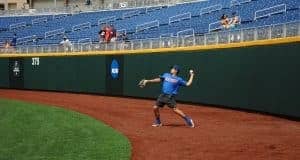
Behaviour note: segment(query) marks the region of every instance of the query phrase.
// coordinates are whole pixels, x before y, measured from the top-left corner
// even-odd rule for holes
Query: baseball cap
[[[178,65],[174,65],[172,68],[176,70],[178,71],[176,72],[180,72],[180,66]]]

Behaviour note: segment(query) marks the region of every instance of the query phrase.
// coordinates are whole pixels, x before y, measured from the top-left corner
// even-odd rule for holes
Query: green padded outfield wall
[[[94,93],[105,93],[105,75],[106,71],[105,58],[104,56],[86,57],[78,57],[40,57],[39,60],[38,65],[32,65],[33,61],[32,58],[26,58],[24,61],[24,89],[50,90],[55,91],[85,92]]]
[[[9,73],[8,73],[9,71],[8,67],[9,65],[9,60],[7,59],[0,58],[0,87],[7,88],[9,87],[9,75],[8,77]]]
[[[196,71],[196,75],[194,83],[191,88],[182,88],[178,100],[197,103],[211,104],[266,112],[300,117],[300,96],[299,92],[300,88],[300,47],[299,43],[238,48],[211,50],[196,52],[157,54],[139,55],[125,56],[125,64],[124,95],[150,97],[157,96],[160,90],[159,85],[149,86],[144,89],[133,87],[137,83],[136,79],[156,77],[164,72],[168,72],[170,66],[174,64],[179,64],[183,68],[180,75],[186,79],[188,78],[188,69],[192,68]]]
[[[180,75],[187,80],[188,76],[188,69],[193,68],[196,73],[195,81],[191,87],[181,89],[177,100],[188,102],[217,105],[233,108],[245,109],[300,118],[300,93],[300,43],[291,43],[287,44],[283,44],[237,48],[207,50],[163,53],[122,55],[110,56],[101,55],[95,56],[55,57],[39,57],[39,65],[33,65],[33,58],[13,59],[0,59],[1,87],[62,91],[96,93],[101,94],[127,96],[146,98],[153,98],[157,97],[160,91],[160,85],[156,84],[150,85],[143,89],[137,87],[138,81],[143,78],[154,78],[165,72],[168,72],[170,68],[173,64],[179,64],[182,69]],[[22,72],[18,77],[10,76],[16,60],[19,61],[19,65]],[[113,59],[119,64],[113,69],[118,73],[117,77],[112,78],[111,68]],[[8,70],[8,62],[11,66]],[[10,80],[9,84],[6,82]]]

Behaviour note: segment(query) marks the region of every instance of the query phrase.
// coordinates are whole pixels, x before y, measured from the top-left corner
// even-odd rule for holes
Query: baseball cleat
[[[192,119],[190,117],[187,122],[187,125],[191,128],[195,128],[195,125]]]
[[[152,127],[161,127],[162,125],[162,123],[156,123],[152,124]]]

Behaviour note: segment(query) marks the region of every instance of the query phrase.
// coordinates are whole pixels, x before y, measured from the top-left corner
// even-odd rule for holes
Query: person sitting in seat
[[[86,0],[85,6],[86,5],[91,5],[91,0]]]
[[[232,16],[230,23],[230,28],[234,28],[236,25],[240,23],[240,19],[238,15],[237,15],[235,11],[234,13],[233,11]]]
[[[64,36],[63,39],[64,40],[59,43],[64,47],[64,51],[72,51],[73,50],[72,46],[74,46],[72,44],[66,36]]]
[[[112,28],[110,26],[106,26],[105,29],[105,42],[109,43],[111,41],[112,35]]]
[[[224,27],[222,28],[228,29],[229,27],[229,19],[227,15],[223,14],[221,17],[221,25]]]
[[[11,46],[11,44],[7,39],[4,44],[4,51],[5,53],[10,52]]]
[[[105,27],[102,27],[98,33],[99,37],[99,43],[103,43],[105,40],[105,33],[106,35],[105,31]]]
[[[130,42],[126,33],[122,33],[121,35],[120,33],[120,37],[123,42]]]
[[[13,38],[10,44],[10,47],[11,45],[14,49],[16,47],[17,43],[17,36],[18,35],[14,34]]]
[[[111,34],[110,32],[111,36],[111,42],[115,42],[117,39],[117,32],[114,26],[113,25],[109,26],[111,27]]]

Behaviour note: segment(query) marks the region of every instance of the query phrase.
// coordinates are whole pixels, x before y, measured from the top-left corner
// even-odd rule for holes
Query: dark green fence
[[[169,71],[170,66],[177,64],[181,65],[182,69],[180,76],[186,79],[188,78],[188,69],[193,68],[196,73],[194,84],[188,88],[181,88],[178,100],[187,102],[211,104],[258,111],[300,118],[300,103],[299,98],[300,84],[300,47],[299,43],[289,43],[289,44],[223,49],[197,51],[148,54],[121,55],[115,56],[91,56],[69,57],[42,57],[38,58],[38,65],[36,57],[32,58],[16,59],[0,59],[0,86],[13,88],[28,89],[93,93],[150,98],[154,98],[160,93],[160,84],[150,85],[143,89],[137,87],[138,81],[143,78],[154,78],[165,72]],[[16,70],[15,61],[18,61],[20,71],[19,76],[14,75]],[[111,65],[114,60],[118,63],[116,67]]]
[[[6,88],[9,87],[9,74],[8,71],[9,73],[8,65],[9,67],[8,60],[9,59],[1,59],[0,57],[0,87]]]

